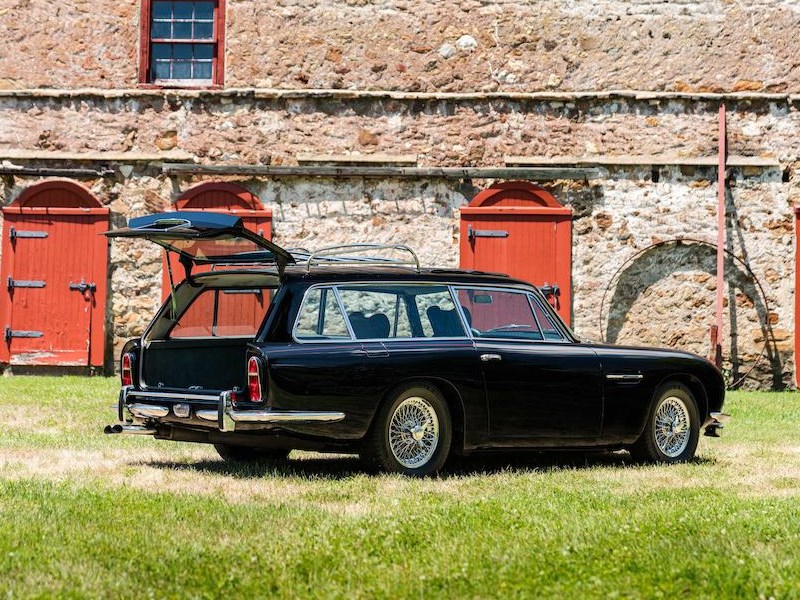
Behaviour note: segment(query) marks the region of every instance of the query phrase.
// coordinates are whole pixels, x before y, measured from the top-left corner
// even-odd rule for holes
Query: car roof
[[[287,266],[281,280],[285,282],[299,281],[310,284],[348,282],[418,282],[422,281],[445,284],[466,284],[479,285],[520,286],[532,287],[531,283],[512,278],[505,274],[447,268],[430,267],[418,270],[410,267],[396,266],[313,266],[309,269],[303,264]],[[241,268],[194,274],[193,279],[202,280],[213,276],[217,284],[228,278],[239,279],[255,273],[277,274],[274,268],[255,266],[248,268]]]

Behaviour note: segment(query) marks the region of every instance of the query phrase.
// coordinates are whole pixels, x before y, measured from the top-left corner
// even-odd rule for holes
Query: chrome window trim
[[[294,342],[305,345],[312,344],[332,344],[370,342],[424,341],[437,341],[470,340],[469,328],[465,326],[465,320],[458,307],[452,288],[454,284],[447,282],[440,282],[422,281],[418,282],[405,280],[397,281],[388,280],[377,282],[366,282],[362,281],[313,284],[306,289],[292,329],[292,338]],[[455,304],[466,334],[462,336],[432,337],[406,337],[366,338],[360,339],[355,336],[340,297],[339,287],[375,287],[377,286],[405,286],[418,287],[425,286],[438,287],[448,291],[451,301]],[[351,336],[351,339],[319,340],[302,340],[297,338],[296,331],[305,301],[308,293],[315,289],[325,287],[333,289]],[[521,290],[525,288],[516,288]]]
[[[299,344],[312,344],[347,343],[356,341],[353,331],[345,312],[339,295],[335,285],[328,283],[310,285],[305,291],[292,328],[291,335],[293,341]],[[331,290],[336,301],[337,306],[343,318],[350,337],[348,338],[343,337],[335,339],[319,340],[303,340],[297,337],[297,330],[299,326],[301,317],[309,294],[316,290],[326,288]]]
[[[543,341],[550,342],[560,342],[567,341],[567,339],[559,324],[560,320],[555,322],[548,318],[549,323],[554,326],[556,331],[561,337],[560,339],[549,339],[545,338],[545,334],[536,312],[534,305],[535,302],[547,317],[547,310],[539,300],[534,295],[529,293],[528,296],[528,300],[531,305],[531,309],[534,317],[542,333]]]
[[[338,305],[341,314],[345,322],[351,340],[356,340],[358,339],[349,320],[348,314],[346,311],[341,295],[339,291],[338,286],[334,285],[331,288]]]

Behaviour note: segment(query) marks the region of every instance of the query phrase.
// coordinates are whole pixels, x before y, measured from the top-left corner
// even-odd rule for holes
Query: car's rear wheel
[[[290,452],[288,449],[264,449],[224,444],[214,444],[214,447],[222,459],[227,462],[236,463],[242,463],[262,461],[268,462],[273,461],[277,462],[286,460]]]
[[[380,408],[363,455],[367,461],[375,463],[389,472],[396,472],[411,476],[424,476],[439,472],[448,456],[452,439],[452,423],[447,404],[438,389],[425,383],[397,390]]]
[[[699,439],[700,420],[696,401],[691,391],[685,385],[677,383],[669,383],[658,389],[651,407],[643,433],[631,449],[631,455],[642,461],[665,463],[684,462],[694,457]]]

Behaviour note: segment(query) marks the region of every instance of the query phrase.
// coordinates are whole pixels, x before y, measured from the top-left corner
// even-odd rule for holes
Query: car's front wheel
[[[214,447],[221,458],[227,462],[234,463],[242,463],[262,461],[267,462],[272,461],[277,462],[286,460],[289,454],[290,450],[286,449],[264,449],[224,444],[214,444]]]
[[[438,472],[444,464],[449,453],[452,437],[452,427],[450,414],[446,402],[437,388],[426,384],[419,384],[397,391],[379,410],[364,453],[367,460],[376,463],[387,471],[400,473],[411,476],[425,476]]]
[[[643,433],[631,449],[631,453],[635,458],[649,462],[670,463],[687,461],[694,457],[699,439],[700,420],[696,401],[691,391],[684,384],[670,383],[661,387],[656,394]]]

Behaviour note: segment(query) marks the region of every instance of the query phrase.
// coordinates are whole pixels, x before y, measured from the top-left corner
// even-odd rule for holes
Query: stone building
[[[722,352],[730,384],[777,389],[794,383],[795,206],[800,152],[800,4],[794,1],[652,0],[545,1],[471,0],[443,3],[412,0],[65,0],[0,0],[0,199],[7,220],[65,205],[86,211],[107,207],[114,228],[132,216],[173,208],[205,182],[229,183],[272,214],[272,238],[285,247],[316,247],[346,242],[401,241],[415,248],[425,264],[459,265],[460,212],[479,192],[498,182],[520,180],[537,183],[571,211],[571,321],[578,336],[624,343],[671,346],[707,355],[715,311],[719,129],[719,106],[725,106],[728,149],[724,238],[726,252]],[[140,332],[162,297],[161,255],[145,244],[110,243],[106,281],[97,284],[106,306],[92,330],[95,355],[108,366],[121,342]],[[5,266],[11,280],[0,312],[7,360],[32,326],[12,324],[13,308],[35,276],[24,280]],[[27,242],[17,223],[14,241],[5,226],[2,263]],[[64,200],[52,190],[67,190],[76,200]]]

